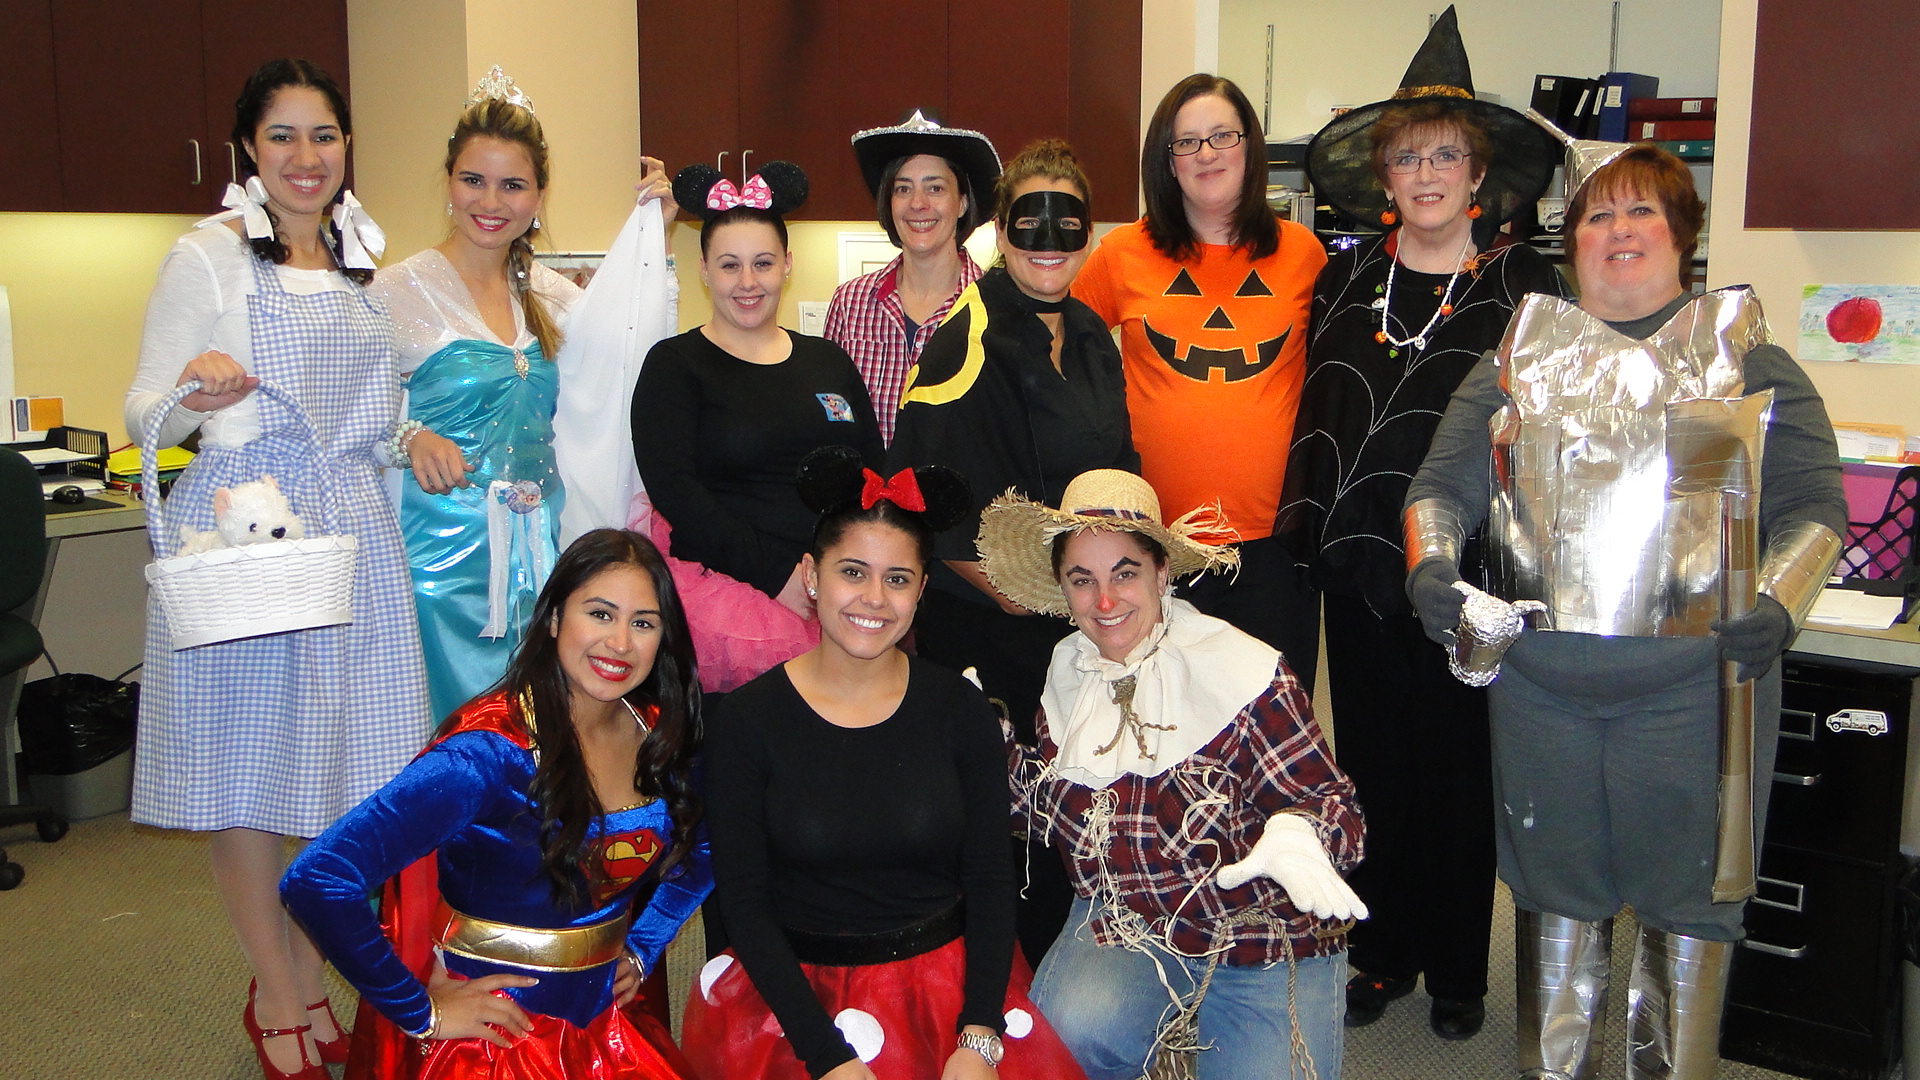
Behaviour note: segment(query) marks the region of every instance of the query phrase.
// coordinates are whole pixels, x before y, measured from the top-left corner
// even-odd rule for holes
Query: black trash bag
[[[1920,965],[1920,862],[1909,867],[1896,889],[1895,903],[1898,923],[1897,934],[1901,951],[1907,963]]]
[[[30,774],[69,775],[93,768],[129,750],[134,745],[138,708],[139,684],[113,680],[85,673],[65,673],[24,685],[17,715],[25,769]]]

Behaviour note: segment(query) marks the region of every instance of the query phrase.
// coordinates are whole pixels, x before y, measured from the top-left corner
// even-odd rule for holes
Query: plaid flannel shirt
[[[884,444],[891,445],[907,372],[947,314],[957,296],[983,273],[968,253],[962,250],[959,286],[917,330],[908,342],[905,312],[898,295],[898,274],[904,259],[899,255],[880,270],[849,280],[835,289],[822,335],[849,353],[869,390]]]
[[[1130,935],[1114,925],[1122,918],[1183,954],[1198,955],[1224,949],[1222,961],[1232,965],[1268,964],[1293,957],[1329,955],[1345,948],[1346,922],[1328,923],[1295,908],[1280,885],[1263,875],[1234,890],[1223,891],[1212,881],[1217,868],[1245,858],[1273,814],[1304,815],[1343,875],[1363,856],[1363,822],[1352,783],[1333,763],[1301,685],[1282,662],[1267,692],[1247,706],[1203,748],[1155,778],[1129,774],[1100,791],[1058,778],[1050,768],[1057,751],[1041,715],[1039,750],[1009,741],[1015,832],[1029,832],[1064,851],[1077,892],[1107,902],[1092,921],[1095,941],[1102,946],[1124,946]]]

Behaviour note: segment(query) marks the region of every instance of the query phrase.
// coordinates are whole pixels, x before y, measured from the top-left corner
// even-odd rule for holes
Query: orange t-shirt
[[[1279,502],[1305,370],[1309,314],[1314,283],[1328,258],[1317,236],[1297,223],[1280,220],[1280,244],[1274,255],[1255,261],[1239,248],[1202,244],[1198,261],[1174,262],[1152,247],[1144,220],[1114,228],[1091,254],[1072,290],[1111,326],[1119,326],[1133,442],[1167,521],[1217,499],[1243,540],[1270,536]]]

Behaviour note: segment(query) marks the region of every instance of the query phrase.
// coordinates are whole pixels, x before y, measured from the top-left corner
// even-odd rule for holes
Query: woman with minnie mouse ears
[[[657,343],[646,358],[631,401],[634,457],[654,513],[640,528],[674,556],[674,577],[688,599],[704,689],[725,692],[811,647],[819,638],[799,569],[816,523],[792,481],[804,456],[823,445],[853,445],[864,460],[878,466],[884,451],[866,388],[847,353],[825,339],[793,333],[776,322],[782,294],[792,263],[783,216],[803,203],[809,190],[806,176],[796,165],[773,161],[739,187],[702,164],[685,168],[674,179],[674,197],[681,208],[702,217],[700,277],[712,296],[712,317],[706,325]]]
[[[988,1080],[994,1076],[1079,1078],[1083,1074],[1025,994],[1031,976],[1014,949],[1014,879],[1006,851],[1006,760],[995,713],[981,692],[957,673],[899,651],[923,591],[935,533],[974,514],[967,481],[944,467],[914,468],[883,479],[850,447],[829,447],[810,455],[800,469],[799,495],[820,514],[801,575],[821,614],[820,644],[727,696],[709,729],[708,809],[718,893],[733,947],[710,961],[697,981],[684,1018],[683,1047],[701,1075],[830,1080]]]

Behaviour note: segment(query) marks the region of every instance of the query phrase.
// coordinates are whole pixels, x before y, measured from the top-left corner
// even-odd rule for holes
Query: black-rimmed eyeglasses
[[[1217,151],[1224,151],[1239,145],[1246,135],[1243,131],[1223,130],[1204,138],[1182,138],[1173,140],[1168,146],[1174,156],[1190,156],[1199,152],[1203,144],[1211,147]]]

